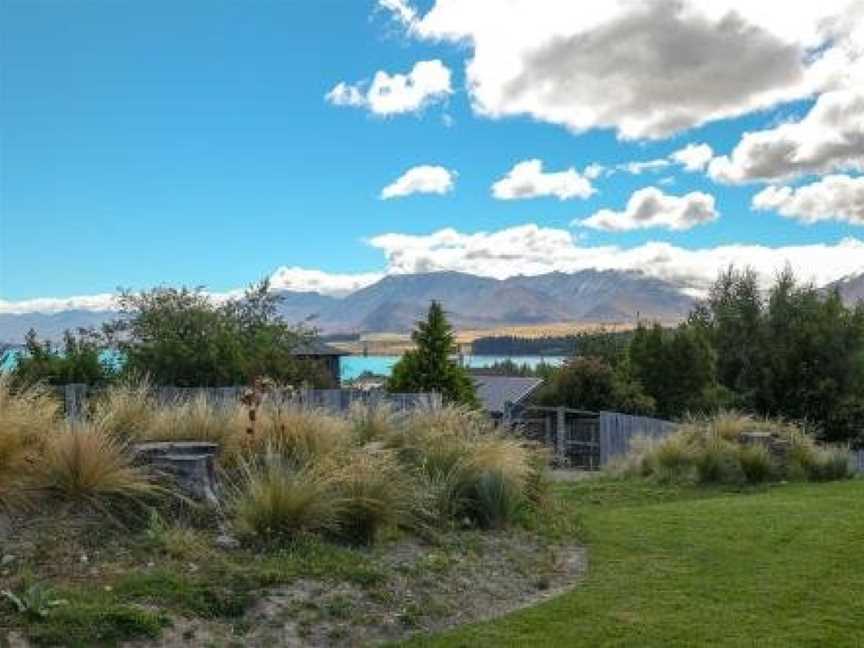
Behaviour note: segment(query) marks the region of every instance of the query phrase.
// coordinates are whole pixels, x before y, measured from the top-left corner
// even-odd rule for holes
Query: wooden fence
[[[854,470],[859,473],[864,473],[864,449],[860,449],[852,452],[852,465]]]
[[[561,464],[580,469],[595,470],[607,465],[611,459],[628,453],[633,437],[661,438],[675,429],[675,424],[665,420],[608,412],[594,412],[562,407],[538,407],[527,407],[514,422],[527,437],[545,444],[553,450],[556,460]]]
[[[642,437],[653,439],[663,438],[675,430],[676,425],[669,421],[654,418],[609,412],[601,412],[599,417],[600,465],[604,466],[608,464],[611,459],[626,455],[630,449],[633,438]]]
[[[281,404],[323,409],[335,413],[346,412],[354,403],[361,403],[365,405],[387,405],[395,412],[401,412],[424,408],[435,409],[442,407],[442,396],[438,393],[392,393],[347,389],[316,390],[308,389],[289,391],[275,390],[266,394],[264,398],[277,399]],[[245,388],[241,387],[200,388],[153,387],[152,394],[157,402],[163,404],[188,401],[203,396],[215,406],[228,406],[237,403]],[[87,410],[87,400],[98,395],[99,391],[84,384],[69,384],[60,388],[64,401],[67,418],[74,419],[81,417]]]

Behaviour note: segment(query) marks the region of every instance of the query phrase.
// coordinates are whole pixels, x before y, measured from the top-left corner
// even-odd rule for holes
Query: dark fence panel
[[[331,390],[304,390],[290,391],[274,390],[265,394],[265,398],[278,400],[280,404],[322,409],[337,413],[347,412],[355,402],[367,405],[386,405],[396,412],[400,412],[423,408],[430,409],[441,408],[443,404],[441,394],[435,393],[396,393],[343,389]],[[237,403],[244,391],[244,387],[191,388],[169,387],[154,387],[152,391],[155,400],[161,404],[189,401],[203,396],[211,403],[218,406],[230,406]],[[97,397],[100,391],[81,384],[61,386],[58,391],[64,400],[66,416],[70,419],[81,418],[86,412],[88,398]]]
[[[600,431],[600,466],[605,466],[614,458],[626,455],[630,448],[632,440],[636,437],[644,437],[656,439],[664,437],[675,430],[675,424],[668,421],[647,417],[637,416],[608,412],[602,412],[599,419]]]

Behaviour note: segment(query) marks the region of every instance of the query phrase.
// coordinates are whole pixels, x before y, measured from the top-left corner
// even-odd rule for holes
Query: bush
[[[117,439],[123,441],[138,441],[148,439],[152,432],[154,422],[159,412],[157,404],[151,395],[151,386],[147,380],[130,381],[108,387],[95,403],[92,418],[99,428],[107,432]]]
[[[610,471],[623,475],[648,477],[662,481],[688,481],[706,484],[715,483],[734,484],[746,482],[757,483],[782,479],[797,480],[818,480],[841,479],[850,476],[848,448],[817,446],[814,440],[794,425],[780,421],[758,420],[735,413],[726,412],[707,419],[691,419],[678,427],[676,432],[658,441],[641,439],[634,442],[628,455],[611,467]],[[775,457],[768,448],[760,445],[746,445],[742,436],[747,432],[768,432],[780,449],[782,456]]]
[[[743,446],[738,449],[738,459],[743,475],[747,482],[755,484],[774,480],[778,478],[778,468],[777,463],[768,450],[761,446]]]
[[[405,520],[413,503],[410,483],[392,452],[357,450],[342,458],[332,467],[326,464],[321,468],[329,474],[341,505],[339,515],[339,536],[353,542],[371,544],[382,530],[399,524]]]
[[[65,424],[46,441],[43,453],[34,467],[34,485],[43,491],[66,500],[88,503],[102,509],[117,499],[129,503],[140,504],[162,491],[144,469],[133,465],[131,455],[126,446],[92,423]]]
[[[56,424],[60,408],[59,401],[45,388],[39,385],[19,388],[16,392],[12,390],[11,382],[8,376],[0,376],[0,509],[23,505],[28,501],[27,481],[32,463],[42,444]]]
[[[251,455],[276,454],[291,465],[301,467],[311,464],[339,448],[345,448],[351,444],[351,426],[345,418],[331,414],[323,410],[309,409],[293,405],[283,406],[267,400],[257,411],[252,435],[243,432],[244,438],[236,446]]]
[[[300,469],[286,462],[280,454],[269,450],[262,459],[256,461],[246,460],[242,463],[240,483],[235,488],[231,504],[240,532],[265,541],[289,540],[305,533],[337,532],[343,505],[335,490],[332,478],[311,467]]]

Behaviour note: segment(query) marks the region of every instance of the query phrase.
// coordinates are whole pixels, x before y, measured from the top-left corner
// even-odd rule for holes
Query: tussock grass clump
[[[241,466],[241,478],[234,488],[231,507],[241,533],[264,541],[289,540],[297,536],[310,533],[335,533],[338,529],[343,503],[334,486],[333,478],[312,467],[298,468],[285,460],[281,454],[271,450],[260,460],[244,460]]]
[[[194,441],[213,442],[232,447],[243,427],[241,407],[235,406],[223,406],[212,403],[203,394],[189,400],[175,402],[160,408],[144,436],[147,441]]]
[[[145,470],[133,464],[131,453],[125,445],[93,423],[65,424],[45,442],[43,453],[33,468],[34,485],[42,491],[69,501],[83,502],[102,508],[114,499],[139,504],[163,491]]]
[[[392,452],[359,449],[335,460],[334,464],[324,463],[320,469],[329,475],[340,502],[339,523],[339,536],[353,542],[371,544],[382,530],[395,527],[406,520],[413,503],[412,486],[404,470]]]
[[[688,420],[674,433],[660,440],[639,440],[634,443],[629,454],[612,468],[613,473],[632,476],[649,477],[662,482],[691,481],[705,484],[718,483],[730,484],[753,483],[781,480],[823,480],[842,479],[850,476],[848,447],[821,447],[799,428],[788,422],[756,419],[736,413],[722,413],[710,418]],[[765,433],[775,451],[746,438],[745,433]]]
[[[351,426],[346,418],[330,414],[322,410],[308,409],[293,405],[281,406],[271,402],[265,402],[258,411],[254,431],[251,435],[242,431],[244,438],[236,445],[241,448],[246,456],[277,455],[294,466],[305,466],[337,450],[351,446]]]
[[[41,446],[57,424],[60,408],[59,402],[46,387],[38,385],[26,387],[13,391],[9,377],[2,374],[0,378],[0,509],[21,506],[29,502],[28,480],[31,469],[38,456]]]
[[[397,423],[397,418],[389,405],[385,403],[370,405],[365,405],[361,403],[353,403],[349,411],[348,415],[354,437],[359,444],[366,444],[372,442],[382,441],[391,437],[395,434]]]
[[[92,417],[92,421],[101,429],[122,441],[141,441],[148,440],[160,409],[151,393],[151,386],[147,380],[138,381],[109,386],[95,403]]]

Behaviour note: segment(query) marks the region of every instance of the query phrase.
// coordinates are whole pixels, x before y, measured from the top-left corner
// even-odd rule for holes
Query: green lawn
[[[637,482],[611,482],[599,480],[562,486],[566,499],[581,520],[590,553],[589,575],[575,590],[550,601],[497,620],[471,626],[436,637],[414,639],[408,646],[680,646],[703,645],[752,646],[864,646],[864,480],[826,484],[794,484],[748,493],[654,487]]]

